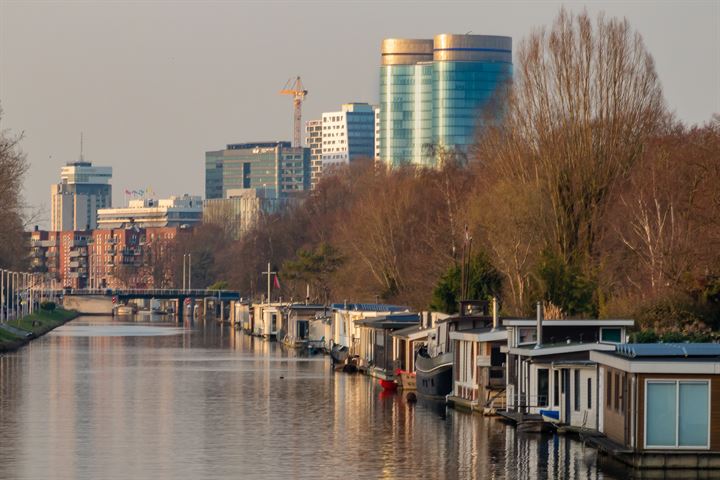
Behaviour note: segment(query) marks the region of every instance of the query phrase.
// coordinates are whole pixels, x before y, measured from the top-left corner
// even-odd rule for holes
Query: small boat
[[[431,397],[444,397],[452,391],[452,377],[454,356],[452,351],[430,358],[425,350],[419,350],[415,363],[416,369],[416,384],[418,393]]]
[[[396,377],[399,378],[400,387],[406,391],[416,390],[416,376],[415,372],[410,372],[398,369],[396,372]]]
[[[131,315],[136,312],[135,311],[133,307],[125,305],[121,305],[121,306],[116,307],[116,314],[125,316],[127,315]]]
[[[398,385],[396,381],[394,380],[379,379],[379,382],[382,388],[386,391],[394,391],[397,389]]]
[[[347,360],[349,355],[349,351],[348,347],[336,344],[331,348],[330,354],[333,366],[333,367],[337,368],[341,368],[345,364]]]
[[[560,421],[560,413],[559,411],[551,410],[547,410],[541,409],[539,412],[542,417],[544,421],[551,423],[559,423]]]

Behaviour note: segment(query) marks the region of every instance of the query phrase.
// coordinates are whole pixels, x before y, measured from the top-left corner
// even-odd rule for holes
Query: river
[[[615,479],[596,465],[595,451],[568,437],[519,433],[497,420],[441,408],[431,403],[407,404],[400,394],[385,395],[370,377],[332,372],[328,356],[301,356],[274,343],[251,337],[213,322],[176,323],[166,318],[137,317],[122,321],[108,317],[80,317],[14,353],[0,356],[0,479],[88,479],[359,478],[453,479],[458,478],[550,478]]]

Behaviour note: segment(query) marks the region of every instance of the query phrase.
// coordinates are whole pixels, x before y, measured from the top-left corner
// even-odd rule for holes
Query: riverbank
[[[16,350],[33,339],[37,338],[77,317],[79,312],[60,309],[56,309],[52,311],[41,310],[16,321],[11,321],[6,324],[0,324],[0,353],[4,353]]]

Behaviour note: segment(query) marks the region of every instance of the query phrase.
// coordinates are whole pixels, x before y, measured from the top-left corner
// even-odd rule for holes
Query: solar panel
[[[653,343],[649,344],[618,344],[616,350],[617,354],[630,358],[647,357],[709,357],[720,356],[720,344],[710,343]]]

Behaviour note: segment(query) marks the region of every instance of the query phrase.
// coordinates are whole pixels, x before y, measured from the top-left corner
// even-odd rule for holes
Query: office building
[[[382,44],[380,76],[379,158],[388,165],[412,164],[434,167],[436,162],[434,152],[437,148],[456,149],[464,153],[474,140],[477,128],[482,127],[486,115],[493,119],[493,113],[486,110],[497,96],[499,87],[512,78],[512,38],[499,36],[440,34],[431,39],[385,39]]]
[[[61,182],[51,186],[51,231],[75,231],[97,228],[97,209],[108,208],[112,206],[112,191],[109,182],[112,176],[112,167],[97,167],[82,160],[71,163],[61,168]]]
[[[166,199],[154,199],[150,198],[130,200],[128,207],[103,209],[97,211],[97,229],[109,229],[120,228],[125,225],[134,224],[142,228],[159,227],[192,226],[201,222],[203,209],[201,197],[197,196],[191,196],[186,194],[182,196],[172,196]]]
[[[249,189],[231,189],[227,191],[226,198],[222,199],[205,199],[203,206],[203,223],[214,224],[220,226],[229,238],[240,239],[256,226],[262,215],[274,213],[293,200],[292,197],[286,198],[265,197],[265,192],[261,190],[248,188]]]
[[[306,123],[306,143],[311,150],[312,172],[311,181],[313,189],[323,172],[338,166],[345,165],[358,158],[375,158],[376,142],[376,108],[366,103],[349,103],[342,105],[340,111],[322,113],[321,120],[313,120]]]
[[[314,189],[322,173],[322,120],[311,120],[306,123],[306,145],[310,150],[311,176],[311,188]]]
[[[228,190],[252,188],[263,191],[265,198],[282,198],[299,194],[310,189],[310,148],[292,147],[290,142],[261,142],[253,143],[230,144],[223,150],[206,152],[205,163],[206,171],[205,186],[205,199],[222,199],[227,197]]]

